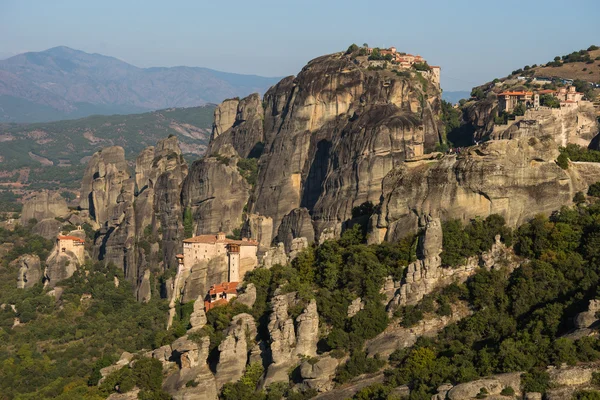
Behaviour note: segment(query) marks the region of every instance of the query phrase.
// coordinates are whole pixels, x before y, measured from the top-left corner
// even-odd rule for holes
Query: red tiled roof
[[[240,240],[234,240],[225,238],[220,240],[218,235],[199,235],[194,237],[183,240],[184,243],[202,243],[213,244],[218,243],[233,244],[237,244],[243,246],[258,246],[258,242],[253,240],[248,239]]]
[[[507,92],[503,92],[498,94],[498,96],[516,96],[527,95],[531,95],[534,93],[530,92],[518,91],[511,92],[513,91],[509,91]]]
[[[217,306],[223,305],[228,303],[229,302],[225,299],[219,299],[212,302],[206,301],[204,302],[205,310],[208,311],[213,308]]]
[[[565,100],[567,101],[563,101],[563,103],[576,103],[576,101],[570,100]]]
[[[209,292],[210,295],[214,295],[220,293],[225,293],[236,294],[237,292],[237,288],[238,282],[224,282],[219,284],[213,285],[211,286]]]
[[[70,240],[78,242],[84,243],[84,240],[79,238],[80,237],[70,236],[69,235],[65,236],[59,235],[58,238],[60,240]]]
[[[555,90],[550,89],[546,89],[544,90],[540,90],[539,93],[542,94],[548,94],[555,93]]]

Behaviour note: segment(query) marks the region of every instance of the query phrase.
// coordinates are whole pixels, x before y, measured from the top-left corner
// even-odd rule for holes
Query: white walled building
[[[84,247],[85,241],[75,236],[67,236],[59,235],[57,238],[57,245],[56,247],[57,251],[57,255],[64,253],[70,252],[74,254],[79,262],[80,263],[84,263],[85,253]]]
[[[228,282],[239,282],[247,272],[253,270],[258,264],[257,252],[258,248],[258,242],[247,239],[237,240],[227,239],[224,233],[221,232],[216,235],[202,235],[183,240],[183,255],[180,256],[180,262],[185,270],[190,270],[192,266],[202,261],[207,261],[222,256],[226,257],[228,264]]]

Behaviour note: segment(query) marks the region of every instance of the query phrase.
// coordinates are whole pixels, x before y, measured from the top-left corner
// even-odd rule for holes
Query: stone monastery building
[[[57,245],[56,247],[58,255],[69,252],[75,255],[77,259],[80,263],[83,263],[85,257],[84,252],[84,247],[85,241],[75,236],[65,236],[59,235],[57,238]]]
[[[220,232],[216,235],[202,235],[183,240],[183,255],[178,256],[185,269],[190,269],[195,264],[203,260],[207,261],[221,256],[225,256],[227,260],[229,273],[229,282],[239,282],[244,277],[245,273],[255,268],[258,264],[257,252],[258,248],[258,242],[245,238],[241,240],[237,240],[227,239],[225,233]]]

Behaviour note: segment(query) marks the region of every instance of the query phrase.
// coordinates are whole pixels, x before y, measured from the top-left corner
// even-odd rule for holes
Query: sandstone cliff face
[[[24,203],[21,215],[21,224],[26,226],[31,219],[35,219],[39,222],[48,219],[53,219],[56,217],[64,217],[68,215],[69,211],[65,199],[61,197],[59,193],[53,193],[46,191],[36,193]]]
[[[219,362],[216,368],[216,376],[217,388],[220,389],[225,383],[238,381],[242,376],[245,370],[248,359],[249,350],[254,342],[257,332],[254,320],[252,316],[248,314],[238,314],[233,318],[225,338],[219,346]]]
[[[318,323],[319,319],[315,300],[311,300],[301,315],[297,317],[296,322],[288,315],[288,309],[297,302],[295,293],[276,295],[271,301],[272,312],[268,326],[270,338],[270,354],[271,362],[267,369],[263,383],[263,388],[275,382],[285,382],[289,381],[288,370],[299,363],[301,357],[312,357],[316,355],[318,336]]]
[[[120,197],[121,202],[126,201],[131,201],[133,196],[133,182],[130,178],[123,148],[118,146],[112,146],[104,149],[94,154],[88,163],[82,182],[82,186],[80,194],[80,208],[84,210],[88,210],[91,218],[100,226],[104,224],[115,215],[114,210]],[[128,196],[120,196],[123,188],[128,191]]]
[[[239,100],[227,100],[217,108],[209,154],[246,157],[259,155],[258,142],[265,145],[260,159],[257,184],[251,195],[245,193],[250,188],[240,185],[241,178],[226,165],[220,166],[208,157],[193,166],[182,195],[185,206],[194,207],[198,233],[228,231],[240,221],[246,202],[248,213],[272,219],[271,233],[267,233],[267,225],[247,227],[253,238],[260,236],[262,246],[270,238],[284,242],[289,252],[291,240],[305,236],[310,244],[327,228],[339,235],[344,223],[351,218],[351,209],[366,201],[379,202],[382,178],[406,158],[418,156],[433,149],[440,140],[439,119],[441,93],[438,85],[427,78],[400,76],[389,70],[371,72],[348,56],[335,54],[314,59],[295,77],[285,78],[266,93],[262,101],[255,95]],[[225,182],[233,192],[225,192],[214,187],[216,181]],[[224,215],[222,224],[212,221],[214,215]]]
[[[262,151],[262,147],[264,142],[264,133],[263,128],[264,112],[259,94],[253,94],[241,100],[227,100],[217,107],[215,111],[215,120],[210,144],[207,153],[209,155],[218,154],[224,145],[231,144],[241,158],[258,157]]]
[[[36,284],[41,282],[42,275],[41,262],[37,255],[27,255],[22,256],[15,260],[19,267],[17,282],[17,288],[21,288],[25,289],[33,287]]]
[[[159,269],[159,264],[164,268],[173,267],[176,262],[175,254],[178,252],[183,235],[183,213],[180,200],[181,185],[187,174],[187,165],[183,159],[176,136],[158,142],[156,146],[145,149],[137,158],[134,178],[129,172],[123,149],[119,147],[111,147],[94,154],[87,167],[82,184],[80,208],[87,210],[92,221],[100,228],[94,244],[94,258],[107,263],[111,262],[124,271],[126,278],[137,285],[137,296],[140,301],[148,301],[150,297],[149,275],[145,272],[150,268]],[[139,245],[141,241],[152,241],[151,247]]]
[[[594,109],[592,103],[582,102],[580,106],[564,107],[556,109],[544,108],[527,110],[524,116],[518,117],[514,124],[511,120],[509,125],[495,125],[489,137],[494,140],[505,139],[513,139],[531,137],[543,138],[548,136],[553,138],[558,145],[563,146],[572,143],[587,147],[599,131]]]
[[[549,213],[571,203],[575,193],[585,188],[586,184],[575,169],[563,170],[555,164],[555,160],[558,155],[558,148],[552,139],[541,140],[530,138],[528,139],[491,141],[471,148],[459,156],[447,156],[438,161],[407,163],[387,174],[383,183],[383,200],[381,204],[381,212],[371,235],[371,241],[395,240],[416,229],[419,217],[427,214],[444,219],[457,218],[465,222],[476,216],[485,216],[495,213],[503,215],[510,226],[515,226],[540,213]]]
[[[425,93],[417,80],[399,77],[389,71],[367,71],[356,66],[352,60],[341,55],[319,57],[309,63],[296,78],[286,78],[265,93],[265,149],[260,161],[260,171],[256,189],[249,211],[274,218],[273,231],[279,235],[288,235],[278,230],[281,222],[292,210],[304,207],[310,211],[317,235],[324,229],[334,227],[339,234],[343,222],[351,218],[351,208],[369,200],[377,203],[381,192],[381,181],[387,172],[404,159],[420,155],[426,150],[432,150],[440,138],[436,120],[439,107],[439,89],[430,84]]]
[[[229,145],[220,148],[220,158],[214,157],[206,157],[201,160],[194,162],[190,169],[190,172],[183,184],[181,197],[184,208],[190,208],[193,212],[195,224],[194,234],[206,234],[220,232],[232,233],[233,229],[241,228],[243,221],[242,216],[250,195],[251,187],[237,169],[236,163],[238,159],[235,155],[235,151]]]

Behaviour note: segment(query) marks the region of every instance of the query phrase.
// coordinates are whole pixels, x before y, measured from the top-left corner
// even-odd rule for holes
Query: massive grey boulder
[[[239,172],[236,164],[238,160],[230,146],[220,148],[222,152],[228,149],[226,153],[219,153],[219,157],[207,157],[192,164],[189,174],[183,184],[181,197],[184,208],[189,208],[193,213],[195,224],[194,234],[213,234],[221,231],[230,234],[235,229],[241,228],[243,223],[242,215],[249,199],[251,186]]]
[[[433,150],[440,137],[437,118],[440,108],[440,88],[435,84],[422,85],[416,78],[400,77],[390,71],[369,71],[340,53],[321,57],[309,62],[297,76],[285,78],[265,94],[265,150],[260,160],[260,170],[255,195],[251,200],[250,211],[272,217],[274,233],[278,232],[281,222],[292,210],[303,207],[309,210],[318,235],[323,229],[332,228],[339,234],[343,223],[351,218],[352,208],[368,201],[378,204],[381,193],[381,182],[387,173],[404,159],[420,155],[426,150]]]
[[[452,400],[457,400],[474,399],[480,392],[481,388],[485,388],[490,395],[499,395],[502,390],[507,387],[512,387],[516,394],[520,395],[520,385],[521,381],[520,377],[521,373],[518,372],[496,375],[492,377],[465,383],[453,387],[447,394],[447,399]]]
[[[220,153],[220,149],[225,145],[232,145],[241,158],[256,157],[260,156],[264,142],[263,124],[264,118],[264,111],[262,105],[260,96],[255,93],[240,100],[234,99],[225,101],[215,109],[215,121],[213,125],[213,131],[207,154],[211,155]]]
[[[296,324],[297,328],[296,333],[296,346],[295,353],[301,356],[312,357],[316,356],[317,344],[319,337],[319,316],[317,312],[317,307],[316,302],[313,298],[309,303],[301,315],[296,318]]]
[[[27,254],[18,258],[16,262],[19,267],[18,275],[17,280],[17,288],[23,288],[25,289],[33,287],[36,284],[41,282],[42,275],[41,262],[37,255],[31,255]]]
[[[63,222],[53,218],[54,219],[45,219],[40,221],[32,227],[32,232],[45,238],[51,240],[56,238],[60,233],[63,225]]]
[[[53,219],[57,217],[66,217],[69,212],[65,199],[56,192],[43,191],[35,193],[24,202],[21,217],[21,224],[26,225],[32,219],[36,219],[38,222],[47,219]]]
[[[206,362],[209,352],[210,339],[207,337],[202,338],[200,344],[189,340],[187,335],[173,342],[172,347],[173,351],[172,356],[177,362],[179,369],[167,376],[163,383],[163,390],[167,391],[175,400],[217,400],[217,390],[215,382],[215,378]]]
[[[559,154],[557,146],[551,138],[541,139],[529,138],[527,139],[490,141],[478,146],[471,147],[459,156],[447,156],[438,161],[429,161],[406,163],[389,172],[383,182],[383,199],[375,230],[377,237],[393,241],[417,229],[419,216],[428,215],[444,219],[457,218],[465,222],[477,216],[484,217],[494,213],[502,215],[510,226],[516,226],[540,213],[549,213],[571,203],[576,192],[587,186],[574,167],[564,171],[554,162]]]
[[[101,150],[95,153],[89,161],[83,177],[80,195],[80,208],[84,210],[88,210],[91,218],[100,226],[104,224],[115,215],[114,210],[119,201],[132,201],[134,192],[134,182],[130,181],[130,176],[123,148],[118,146],[113,146]],[[124,186],[128,191],[128,197],[122,196],[122,190]]]
[[[263,383],[263,387],[268,387],[271,383],[278,382],[287,382],[289,378],[288,375],[288,370],[296,364],[297,360],[295,356],[295,352],[296,338],[293,319],[289,317],[288,312],[289,303],[294,301],[294,294],[280,294],[273,297],[271,301],[271,306],[272,310],[269,321],[268,328],[270,339],[270,345],[271,363],[268,367]]]
[[[308,389],[313,389],[319,392],[326,392],[334,388],[334,384],[333,379],[340,361],[337,359],[327,355],[316,360],[312,359],[304,361],[300,367],[300,374],[302,378],[302,385]]]
[[[216,380],[217,388],[220,389],[225,383],[238,381],[242,376],[245,370],[248,359],[248,353],[254,343],[255,338],[257,334],[256,326],[252,316],[248,314],[243,313],[234,316],[228,329],[225,338],[218,347],[219,351],[219,362],[216,368]]]

